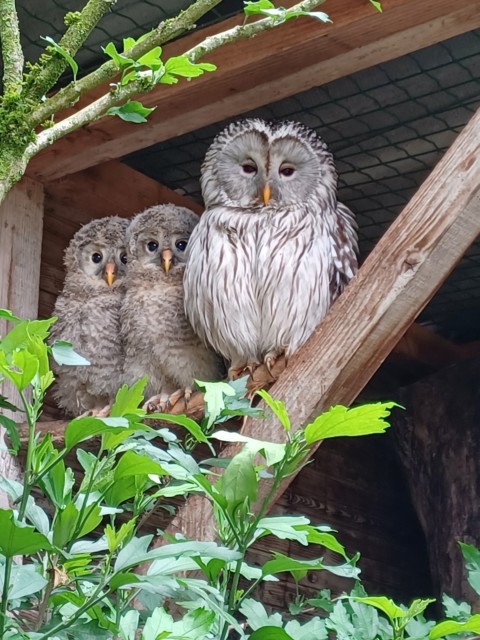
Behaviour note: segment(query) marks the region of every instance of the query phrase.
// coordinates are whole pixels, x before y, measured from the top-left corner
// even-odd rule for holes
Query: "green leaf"
[[[214,64],[206,63],[192,63],[185,55],[169,58],[165,63],[164,72],[160,78],[160,83],[169,84],[174,84],[179,81],[175,76],[190,78],[201,76],[205,72],[211,72],[216,70],[216,66]]]
[[[225,396],[232,396],[236,395],[235,389],[231,387],[228,383],[222,382],[204,382],[196,379],[195,383],[198,388],[204,391],[205,413],[208,418],[206,429],[209,430],[214,423],[217,417],[219,417],[222,411],[225,407]]]
[[[220,430],[215,432],[211,435],[211,438],[226,442],[242,442],[247,444],[249,449],[250,450],[256,453],[261,453],[264,457],[268,466],[278,463],[284,459],[286,446],[285,444],[268,442],[255,439],[237,432],[233,432]]]
[[[254,538],[257,539],[265,535],[271,534],[280,539],[289,540],[294,540],[305,546],[308,544],[306,531],[302,529],[302,525],[310,525],[309,519],[303,516],[281,516],[271,516],[262,518],[258,523]]]
[[[290,419],[286,410],[285,403],[279,400],[274,400],[267,391],[262,389],[256,392],[256,394],[259,395],[273,412],[278,419],[287,434],[291,429]]]
[[[105,47],[102,47],[102,51],[115,62],[119,70],[122,70],[131,66],[136,62],[134,60],[123,55],[118,52],[113,42],[109,42]],[[126,50],[132,47],[125,47],[125,51]],[[131,46],[136,42],[131,38],[133,42]]]
[[[451,618],[459,622],[465,622],[471,615],[471,606],[466,602],[457,602],[452,598],[444,593],[442,596],[442,603],[445,613],[446,617]]]
[[[134,530],[136,525],[136,520],[137,519],[133,518],[122,524],[120,528],[116,531],[111,525],[107,524],[105,528],[105,534],[108,544],[108,548],[111,554],[112,553],[117,550],[118,547],[122,545],[126,538],[130,536]]]
[[[263,10],[274,9],[275,5],[269,0],[258,0],[254,1],[244,1],[244,12],[246,16],[255,15],[261,13]]]
[[[393,402],[367,404],[349,409],[340,405],[335,406],[319,416],[311,423],[305,427],[304,433],[307,444],[311,444],[320,440],[333,437],[366,435],[384,432],[390,425],[383,419],[389,416],[392,408],[401,406]]]
[[[182,415],[175,415],[159,413],[154,413],[147,416],[149,420],[160,420],[184,427],[197,441],[197,442],[208,443],[208,439],[198,424],[192,419]]]
[[[269,626],[265,626],[258,629],[252,633],[249,637],[250,640],[296,640],[292,636],[287,633],[283,628]]]
[[[93,436],[101,435],[104,433],[114,433],[122,431],[134,431],[129,426],[128,420],[122,417],[117,417],[110,419],[106,418],[80,417],[72,420],[66,427],[64,441],[66,450],[68,451],[81,442]]]
[[[51,347],[52,356],[57,364],[61,365],[76,366],[85,366],[90,365],[90,362],[82,356],[73,350],[72,344],[66,341],[56,340]]]
[[[64,508],[57,511],[53,527],[53,544],[60,548],[64,548],[72,539],[76,528],[79,512],[73,503],[69,502]]]
[[[382,13],[383,11],[381,3],[376,0],[369,0],[370,2],[373,6],[378,12]]]
[[[405,618],[413,618],[422,614],[429,605],[437,600],[433,599],[415,599],[411,604],[408,609],[405,613]]]
[[[154,111],[156,107],[150,108],[144,107],[139,101],[129,101],[123,105],[109,108],[106,113],[107,115],[116,116],[127,122],[136,123],[146,123],[148,115]]]
[[[44,510],[37,505],[36,504],[34,498],[30,495],[27,501],[27,506],[25,514],[26,519],[40,532],[47,536],[50,531],[50,525],[48,517]],[[23,484],[13,479],[4,477],[0,477],[0,488],[7,493],[14,503],[18,503],[21,499],[23,492]]]
[[[0,538],[0,552],[7,557],[12,557],[16,555],[30,555],[41,550],[54,550],[48,539],[43,534],[36,532],[33,527],[26,525],[21,525],[14,521],[14,514],[12,510],[0,509],[0,531],[2,532]]]
[[[282,617],[278,612],[271,615],[268,614],[263,604],[259,600],[253,599],[245,599],[240,606],[240,610],[247,620],[248,624],[254,631],[262,627],[268,626],[269,627],[283,627],[283,622]]]
[[[22,320],[16,316],[11,313],[11,311],[4,309],[0,309],[0,318],[6,319],[9,322],[16,324],[22,322]]]
[[[116,395],[115,401],[111,408],[109,415],[113,417],[123,416],[132,413],[136,413],[139,411],[138,407],[142,404],[144,397],[144,391],[149,378],[146,376],[137,381],[130,387],[125,384],[121,386]]]
[[[1,409],[5,409],[10,411],[15,412],[21,411],[18,407],[9,402],[6,397],[0,394],[0,407]]]
[[[224,473],[218,482],[221,492],[227,500],[229,512],[233,513],[240,503],[244,503],[247,499],[251,505],[257,499],[258,485],[258,480],[254,465],[254,458],[255,452],[249,449],[247,445],[231,460]]]
[[[4,351],[7,355],[12,353],[17,349],[28,348],[31,339],[36,336],[43,340],[47,338],[49,334],[49,328],[57,319],[54,317],[44,320],[33,320],[35,321],[26,320],[22,321],[13,328],[0,342],[0,349]]]
[[[437,640],[451,634],[471,632],[479,634],[480,632],[480,614],[475,614],[469,618],[466,622],[462,623],[450,620],[439,623],[432,628],[429,634],[429,640]]]
[[[202,608],[200,608],[190,611],[179,620],[174,622],[172,631],[174,636],[182,639],[183,640],[197,640],[204,637],[210,630],[216,619],[216,614],[212,611],[208,611]]]
[[[37,358],[25,349],[17,349],[11,355],[11,363],[8,363],[4,353],[0,352],[0,372],[14,384],[19,391],[23,391],[32,381],[38,372],[39,362]]]
[[[475,547],[476,546],[460,542],[459,543],[464,560],[467,573],[467,580],[476,593],[480,595],[480,550]]]
[[[119,634],[120,640],[135,640],[136,632],[138,628],[139,618],[139,611],[135,610],[131,610],[126,613],[122,615],[120,619],[119,630]]]
[[[159,475],[165,475],[165,472],[159,464],[147,456],[143,455],[139,455],[130,450],[123,454],[114,470],[114,478],[115,482],[127,477],[152,474]]]
[[[45,37],[41,36],[41,38],[49,43],[56,53],[65,59],[71,68],[73,75],[73,79],[75,83],[76,81],[78,70],[78,65],[70,54],[50,37],[49,36]]]
[[[26,597],[38,592],[44,588],[48,582],[41,574],[38,566],[32,564],[20,565],[13,563],[11,570],[11,575],[9,585],[9,599],[14,600]],[[0,592],[3,592],[4,580],[4,570],[0,571]],[[3,568],[0,563],[0,568]]]
[[[383,596],[376,597],[354,597],[354,601],[362,603],[376,608],[382,611],[392,622],[397,619],[406,617],[406,612],[391,600]]]
[[[15,421],[1,414],[0,415],[0,424],[5,428],[11,444],[11,448],[8,450],[15,455],[17,454],[20,448],[20,439],[17,424]]]

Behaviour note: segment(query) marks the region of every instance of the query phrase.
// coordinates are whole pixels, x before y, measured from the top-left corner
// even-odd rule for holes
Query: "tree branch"
[[[154,87],[138,80],[123,86],[119,85],[114,90],[98,99],[76,113],[61,121],[38,135],[36,141],[29,145],[26,152],[29,158],[65,135],[104,115],[109,108],[124,102],[137,94],[147,92]],[[192,62],[196,61],[205,55],[226,44],[231,43],[240,39],[249,38],[278,25],[278,21],[272,18],[264,18],[253,23],[235,27],[219,34],[209,37],[185,53]],[[321,0],[305,0],[293,6],[290,10],[309,11],[318,5]]]
[[[264,18],[253,23],[241,25],[215,35],[207,37],[206,39],[185,53],[191,62],[195,62],[219,47],[238,40],[252,37],[275,26],[282,24],[272,18]],[[304,0],[290,7],[289,11],[302,11],[309,12],[325,1],[323,0]]]
[[[15,5],[15,0],[0,0],[0,36],[1,50],[4,70],[3,75],[4,93],[15,93],[19,95],[22,89],[24,57],[20,41],[19,23]]]
[[[58,43],[70,56],[74,57],[103,16],[109,10],[116,4],[117,0],[89,0],[78,16],[71,20],[70,25]],[[29,86],[27,93],[28,98],[34,101],[40,100],[56,83],[68,64],[64,57],[57,54],[52,55],[44,54],[39,63],[30,73],[27,79]]]
[[[105,63],[93,72],[84,77],[77,82],[73,82],[58,91],[55,95],[48,99],[35,110],[31,117],[32,128],[34,128],[63,109],[73,106],[79,99],[83,95],[92,89],[114,78],[120,71],[113,60]],[[164,21],[144,39],[122,54],[127,57],[136,60],[155,47],[160,46],[177,37],[194,26],[196,21],[223,0],[197,0],[195,3],[175,17]]]

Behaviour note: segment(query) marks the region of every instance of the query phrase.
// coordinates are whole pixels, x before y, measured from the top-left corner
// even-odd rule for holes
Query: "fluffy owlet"
[[[314,131],[296,122],[267,122],[257,118],[232,123],[217,136],[208,150],[202,168],[201,183],[206,209],[191,237],[184,281],[186,313],[197,334],[230,362],[231,373],[264,362],[270,367],[280,354],[290,355],[306,341],[357,270],[357,244],[356,227],[351,211],[337,200],[337,176],[332,155],[323,141]]]
[[[81,228],[73,237],[65,253],[66,276],[63,291],[57,298],[54,313],[58,318],[52,329],[52,339],[71,341],[75,350],[91,362],[90,366],[54,366],[57,379],[55,394],[59,406],[71,415],[79,415],[88,411],[98,412],[114,399],[117,390],[123,381],[123,351],[120,335],[120,308],[124,290],[124,280],[126,260],[125,237],[128,220],[114,216],[94,220]]]
[[[126,292],[122,308],[122,330],[125,346],[125,377],[130,384],[145,375],[150,379],[145,391],[146,397],[157,395],[164,399],[180,389],[190,388],[194,379],[209,380],[219,379],[220,371],[218,356],[208,349],[194,333],[184,313],[183,288],[182,284],[185,265],[185,252],[190,235],[198,221],[198,216],[188,209],[172,205],[156,205],[134,217],[127,231],[127,245],[128,267],[126,281]]]

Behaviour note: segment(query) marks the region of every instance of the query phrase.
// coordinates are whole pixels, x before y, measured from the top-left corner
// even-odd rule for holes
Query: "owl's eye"
[[[255,164],[251,163],[244,163],[242,166],[243,172],[247,174],[253,174],[257,173],[257,168]]]
[[[153,253],[154,252],[158,249],[158,242],[154,241],[150,241],[147,243],[147,247],[148,251]]]
[[[180,251],[184,252],[187,246],[187,241],[181,240],[180,240],[175,243],[176,248]]]
[[[295,171],[295,169],[293,167],[289,166],[281,166],[279,170],[280,175],[284,176],[285,177],[289,177],[293,175]]]
[[[99,264],[102,261],[103,257],[101,253],[96,252],[92,254],[91,259],[95,264]]]
[[[120,256],[120,260],[124,265],[127,264],[127,255],[126,253],[122,253]]]

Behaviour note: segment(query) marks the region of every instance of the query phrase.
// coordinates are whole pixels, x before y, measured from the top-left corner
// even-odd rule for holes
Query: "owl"
[[[54,314],[58,319],[52,329],[51,339],[70,341],[77,352],[90,361],[90,366],[79,366],[53,365],[57,380],[54,394],[58,404],[67,414],[75,416],[88,412],[98,413],[112,401],[118,388],[123,382],[123,349],[120,336],[120,309],[124,291],[124,282],[126,263],[125,236],[128,220],[113,216],[94,220],[82,227],[73,237],[65,253],[64,261],[66,272],[64,287],[55,304]]]
[[[214,140],[206,154],[201,173],[201,186],[206,209],[190,239],[184,281],[186,313],[196,333],[229,362],[231,375],[264,362],[269,369],[282,353],[287,357],[304,344],[357,270],[357,243],[356,226],[352,212],[337,200],[337,176],[332,155],[323,141],[314,131],[297,122],[268,122],[257,118],[230,123]]]
[[[190,389],[195,378],[203,380],[216,380],[220,374],[220,362],[218,356],[201,341],[193,331],[184,313],[183,290],[182,282],[185,265],[185,252],[190,235],[198,221],[198,216],[188,209],[170,204],[154,206],[135,216],[127,230],[127,253],[128,265],[125,296],[122,306],[122,334],[125,346],[125,378],[130,384],[147,374],[149,380],[145,391],[146,397],[156,396],[162,406],[166,399],[180,389]]]

